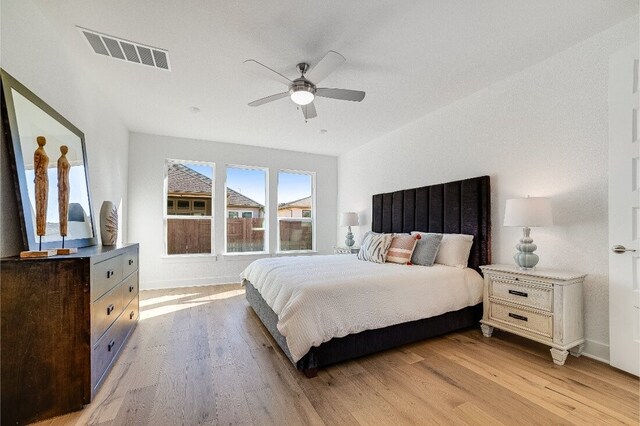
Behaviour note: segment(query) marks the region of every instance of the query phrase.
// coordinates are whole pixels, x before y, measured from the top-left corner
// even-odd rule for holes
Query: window
[[[285,171],[279,171],[278,176],[278,251],[301,251],[314,249],[314,188],[314,174],[309,172]]]
[[[166,160],[166,176],[165,193],[166,203],[165,226],[165,246],[167,255],[204,254],[212,254],[212,226],[213,222],[212,209],[214,164],[201,162],[191,162],[176,160]]]
[[[267,252],[266,240],[267,230],[266,209],[267,169],[238,166],[228,166],[226,180],[226,208],[227,212],[226,227],[226,253]]]

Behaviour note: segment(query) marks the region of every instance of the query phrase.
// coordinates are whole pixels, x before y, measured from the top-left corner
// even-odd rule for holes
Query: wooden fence
[[[171,255],[180,254],[206,254],[211,253],[211,219],[167,219],[167,254]],[[252,252],[265,250],[264,235],[264,218],[228,218],[227,223],[227,252]],[[280,220],[280,251],[303,250],[312,250],[312,222],[289,220]]]
[[[204,254],[211,253],[211,219],[168,219],[167,224],[167,254],[171,255],[176,254]]]
[[[303,250],[312,250],[312,224],[310,221],[292,220],[280,220],[280,251]]]
[[[227,218],[227,252],[242,252],[265,251],[264,236],[264,218]]]

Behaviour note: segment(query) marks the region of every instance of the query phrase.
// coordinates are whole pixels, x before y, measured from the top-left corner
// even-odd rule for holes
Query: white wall
[[[218,194],[225,194],[225,164],[269,167],[269,237],[271,252],[275,252],[277,221],[277,171],[282,168],[316,172],[316,197],[317,203],[316,248],[319,253],[330,253],[335,243],[334,232],[337,225],[336,203],[337,185],[337,161],[336,157],[216,142],[131,133],[129,152],[129,239],[140,243],[140,289],[160,288],[238,282],[240,272],[258,255],[224,255],[224,228],[219,221],[215,222],[215,251],[217,256],[168,257],[164,255],[163,188],[165,160],[170,159],[215,162],[214,218],[224,218],[224,202],[220,202]]]
[[[85,135],[95,226],[100,226],[97,217],[102,201],[107,200],[125,204],[127,199],[127,181],[128,131],[92,82],[78,57],[72,55],[37,7],[30,0],[4,1],[1,6],[1,33],[0,66],[80,129]],[[23,249],[12,178],[9,165],[12,160],[7,157],[6,141],[2,140],[0,181],[1,200],[0,257],[14,255]],[[126,224],[126,211],[123,219]]]
[[[608,360],[608,237],[607,198],[608,114],[607,110],[608,58],[611,53],[638,39],[638,16],[485,89],[339,157],[338,166],[339,186],[337,211],[358,211],[365,225],[354,228],[360,236],[371,227],[371,196],[376,193],[439,183],[487,174],[492,178],[493,263],[511,263],[521,229],[502,227],[505,199],[527,195],[552,197],[555,227],[532,229],[532,236],[538,245],[539,267],[566,269],[587,273],[584,300],[587,344],[585,351],[593,356]],[[342,241],[344,231],[337,231],[337,240]]]

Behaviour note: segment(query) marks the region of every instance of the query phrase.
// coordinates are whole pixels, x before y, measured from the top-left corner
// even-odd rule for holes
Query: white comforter
[[[468,268],[462,269],[440,265],[429,267],[413,265],[381,264],[358,260],[355,256],[343,255],[264,258],[254,261],[241,274],[241,279],[250,281],[279,318],[277,328],[285,338],[294,361],[298,361],[313,347],[334,338],[364,331],[435,316],[479,303],[482,299],[483,280],[477,272]]]

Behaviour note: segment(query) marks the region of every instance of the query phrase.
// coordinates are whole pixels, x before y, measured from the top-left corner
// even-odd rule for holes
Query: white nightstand
[[[488,265],[481,266],[484,276],[483,316],[481,328],[484,336],[491,337],[494,327],[551,346],[551,353],[554,364],[563,365],[569,352],[577,358],[581,353],[584,345],[583,318],[583,282],[586,275],[539,269],[531,271],[520,270],[517,266],[503,265]]]
[[[359,248],[351,247],[353,248],[343,247],[334,247],[334,253],[337,254],[356,254],[359,252]]]

